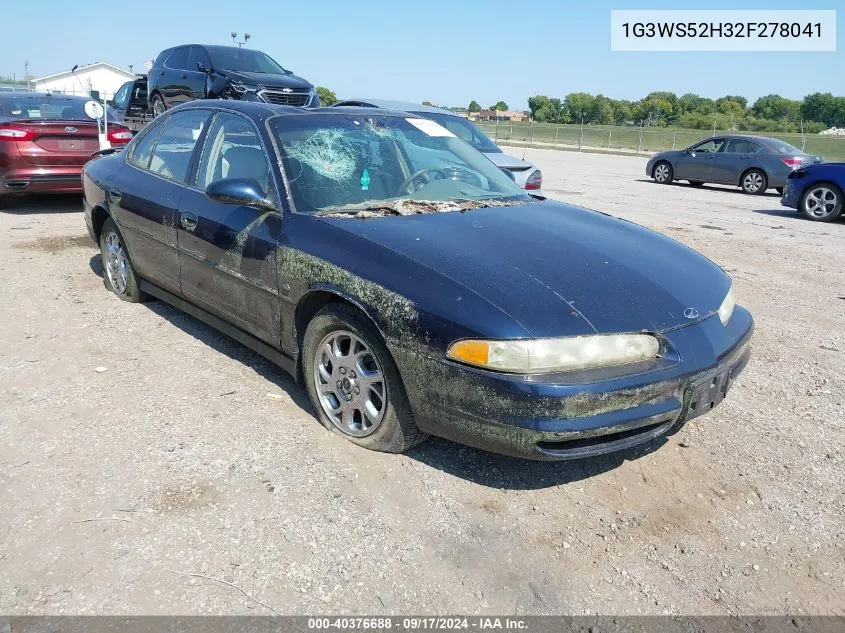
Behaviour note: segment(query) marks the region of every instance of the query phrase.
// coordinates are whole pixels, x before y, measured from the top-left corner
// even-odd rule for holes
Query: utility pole
[[[230,34],[234,43],[238,44],[238,47],[241,48],[247,43],[251,36],[249,33],[244,33],[243,38],[244,36],[244,41],[237,41],[238,33],[236,32],[231,32]]]
[[[30,83],[29,82],[29,77],[28,68],[29,64],[28,60],[25,60],[24,64],[25,68],[25,74],[24,79],[26,83],[27,88],[29,88]]]

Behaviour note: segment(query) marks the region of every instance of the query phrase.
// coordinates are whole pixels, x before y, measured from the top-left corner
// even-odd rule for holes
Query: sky
[[[685,0],[592,1],[546,0],[428,0],[421,2],[358,0],[318,0],[291,2],[284,0],[149,0],[117,10],[115,3],[88,3],[83,20],[70,0],[39,0],[37,36],[30,29],[5,29],[0,42],[0,75],[23,76],[25,60],[33,77],[67,70],[74,65],[105,61],[138,72],[163,49],[182,43],[231,44],[231,31],[251,33],[249,46],[265,51],[283,65],[317,85],[329,87],[341,98],[368,97],[464,106],[474,99],[485,107],[504,99],[511,109],[527,109],[527,98],[535,93],[560,98],[571,92],[581,91],[634,100],[658,89],[716,98],[731,93],[753,99],[773,92],[796,100],[814,91],[845,95],[845,4],[840,0],[820,0],[800,5],[800,9],[837,9],[837,51],[809,53],[767,52],[724,53],[706,52],[610,52],[610,9],[703,9],[702,3]],[[793,0],[709,0],[707,9],[799,9]]]

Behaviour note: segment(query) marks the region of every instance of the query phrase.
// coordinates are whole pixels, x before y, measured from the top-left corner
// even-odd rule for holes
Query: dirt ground
[[[753,198],[727,188],[654,185],[642,174],[646,159],[531,150],[526,155],[544,168],[546,194],[567,202],[597,208],[662,231],[708,255],[732,274],[739,300],[756,318],[753,360],[721,406],[656,446],[627,455],[575,463],[525,463],[433,439],[403,457],[367,452],[322,429],[312,415],[304,391],[270,363],[204,325],[161,303],[127,305],[103,290],[99,255],[86,235],[78,198],[28,199],[0,217],[0,614],[255,614],[279,613],[659,614],[844,614],[845,601],[845,503],[842,448],[845,425],[845,221],[818,225],[780,206],[776,194]]]

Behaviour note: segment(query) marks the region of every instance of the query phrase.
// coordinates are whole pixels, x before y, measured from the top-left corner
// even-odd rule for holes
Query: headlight
[[[718,310],[719,317],[724,326],[729,321],[736,305],[734,292],[732,282],[729,290]]]
[[[464,340],[453,343],[446,352],[451,359],[472,365],[502,372],[535,374],[611,366],[635,362],[658,357],[661,344],[656,337],[646,334],[615,334],[543,339],[491,340]]]

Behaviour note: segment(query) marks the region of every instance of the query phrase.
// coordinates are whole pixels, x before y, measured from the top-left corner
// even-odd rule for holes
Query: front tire
[[[394,453],[404,452],[425,439],[415,424],[398,370],[378,331],[358,310],[346,304],[332,303],[321,309],[310,322],[306,330],[303,343],[303,370],[307,391],[319,421],[326,428],[343,436],[351,442],[371,450]]]
[[[655,181],[660,184],[670,184],[673,180],[673,169],[670,163],[663,161],[659,161],[654,167],[652,171],[652,176]]]
[[[799,204],[799,209],[809,220],[823,222],[830,222],[839,217],[843,210],[843,191],[833,183],[821,182],[808,186],[802,195]]]
[[[112,219],[108,218],[104,222],[100,236],[100,247],[103,271],[103,279],[106,289],[112,292],[122,300],[134,303],[140,302],[145,298],[139,287],[139,280],[129,257],[123,237]]]
[[[744,193],[752,195],[762,195],[766,191],[768,183],[766,174],[762,171],[758,169],[751,169],[743,174],[740,183],[740,185]]]

